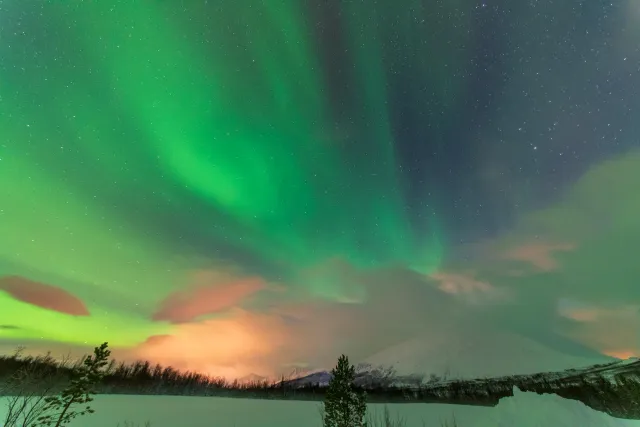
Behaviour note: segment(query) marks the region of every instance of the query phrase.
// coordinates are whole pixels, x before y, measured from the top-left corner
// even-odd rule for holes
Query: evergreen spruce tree
[[[38,418],[37,426],[46,427],[54,426],[59,427],[69,423],[73,419],[78,416],[93,413],[94,411],[88,404],[82,411],[76,411],[73,405],[82,404],[87,404],[93,400],[92,395],[96,393],[92,388],[101,381],[104,377],[110,351],[107,348],[108,343],[104,342],[100,347],[95,347],[93,356],[86,356],[82,365],[78,368],[73,370],[71,381],[68,387],[63,390],[60,395],[46,397],[43,413],[46,413]]]
[[[325,398],[324,404],[323,423],[323,427],[366,427],[366,423],[364,419],[366,414],[366,393],[359,393],[354,389],[353,382],[355,378],[355,367],[349,364],[348,356],[342,355],[338,360],[337,366],[331,371],[332,375]]]

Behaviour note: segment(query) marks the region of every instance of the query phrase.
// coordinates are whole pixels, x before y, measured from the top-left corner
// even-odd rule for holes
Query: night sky
[[[323,0],[76,1],[0,1],[0,351],[9,351],[21,344],[37,350],[86,349],[107,340],[122,358],[144,358],[226,376],[275,372],[291,366],[324,367],[344,351],[358,360],[431,330],[501,331],[524,336],[560,353],[630,356],[640,354],[640,8],[636,0],[615,1]]]

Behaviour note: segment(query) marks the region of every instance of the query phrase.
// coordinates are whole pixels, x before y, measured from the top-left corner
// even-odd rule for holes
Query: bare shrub
[[[12,375],[4,381],[4,386],[1,394],[7,397],[6,402],[7,412],[2,425],[6,427],[29,427],[34,425],[46,406],[46,397],[54,392],[59,384],[59,379],[52,375],[47,375],[38,369],[39,365],[30,364],[21,367]]]

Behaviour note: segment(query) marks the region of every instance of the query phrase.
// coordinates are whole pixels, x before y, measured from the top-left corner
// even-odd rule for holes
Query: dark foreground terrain
[[[640,419],[640,360],[627,360],[566,371],[479,379],[447,380],[433,376],[425,381],[422,376],[395,376],[393,370],[360,366],[355,383],[360,388],[366,390],[369,403],[437,403],[488,406],[496,406],[501,398],[513,395],[514,385],[523,391],[555,394],[565,398],[581,401],[592,408],[618,418]],[[100,394],[171,395],[212,396],[267,399],[323,400],[330,373],[320,372],[273,381],[230,382],[222,378],[214,378],[193,372],[186,372],[145,362],[127,364],[111,362],[105,379],[95,390]],[[75,365],[67,361],[59,362],[49,356],[25,357],[17,355],[0,358],[0,396],[34,393],[45,394],[57,393],[68,382],[69,374]]]
[[[424,382],[420,376],[400,377],[390,375],[388,370],[372,370],[359,373],[356,384],[367,391],[369,402],[442,403],[464,405],[495,406],[502,397],[513,396],[513,389],[516,385],[520,390],[542,394],[555,394],[568,399],[578,400],[592,408],[618,418],[633,419],[640,419],[640,360],[631,359],[577,369],[555,372],[476,379],[460,379],[444,381],[436,377]],[[324,386],[330,377],[329,373],[315,373],[306,377],[285,381],[284,388],[297,386],[286,393],[301,398],[300,394],[311,397],[322,394]]]

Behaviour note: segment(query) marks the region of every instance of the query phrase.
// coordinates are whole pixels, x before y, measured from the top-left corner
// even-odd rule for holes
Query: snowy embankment
[[[78,418],[71,423],[70,427],[113,427],[126,425],[143,427],[147,421],[154,427],[321,427],[318,402],[238,399],[205,397],[98,395],[92,405],[96,412],[92,415]],[[640,421],[615,419],[603,413],[597,412],[576,401],[563,399],[553,395],[538,395],[534,393],[523,393],[516,389],[513,397],[502,399],[496,408],[462,406],[438,404],[386,404],[393,418],[400,417],[404,419],[406,427],[440,427],[444,425],[453,426],[452,421],[454,417],[459,427],[640,427]],[[374,417],[383,413],[384,405],[368,405]],[[5,401],[0,397],[0,420],[4,418],[6,411]]]

